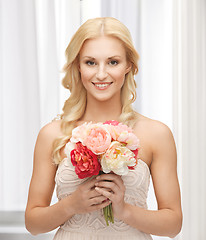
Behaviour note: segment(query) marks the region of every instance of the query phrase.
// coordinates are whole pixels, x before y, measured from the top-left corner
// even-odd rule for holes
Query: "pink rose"
[[[115,127],[116,130],[116,134],[119,135],[122,133],[120,132],[125,132],[126,131],[130,133],[134,132],[133,131],[133,129],[124,124],[120,123],[119,125]]]
[[[109,132],[106,127],[105,128],[103,124],[92,124],[91,126],[90,124],[88,131],[87,130],[87,135],[84,140],[83,143],[83,145],[87,146],[87,148],[91,150],[93,153],[98,154],[96,155],[102,154],[107,150],[111,143],[111,137]]]
[[[115,120],[110,120],[105,122],[102,124],[106,124],[115,126],[119,125],[119,122]]]
[[[98,175],[100,170],[101,166],[96,155],[86,147],[84,146],[79,142],[80,143],[76,143],[76,148],[71,151],[71,161],[74,167],[75,167],[75,171],[79,178],[81,179],[93,176],[94,175]]]
[[[118,140],[119,136],[123,133],[122,132],[132,133],[133,132],[132,128],[128,127],[128,126],[121,123],[119,123],[116,121],[112,121],[111,120],[112,124],[105,124],[106,127],[110,133],[111,136],[113,140],[116,140],[114,141]],[[107,122],[110,123],[110,121]]]

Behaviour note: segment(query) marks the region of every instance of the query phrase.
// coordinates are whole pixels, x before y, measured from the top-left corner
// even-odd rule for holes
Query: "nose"
[[[104,65],[100,65],[97,70],[96,77],[98,80],[104,80],[108,75],[107,70],[106,72],[106,67]]]

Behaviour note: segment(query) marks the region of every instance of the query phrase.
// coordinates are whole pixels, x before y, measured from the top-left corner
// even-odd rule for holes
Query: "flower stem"
[[[103,209],[104,216],[107,226],[109,226],[109,222],[114,223],[114,218],[112,208],[112,204],[110,204]]]

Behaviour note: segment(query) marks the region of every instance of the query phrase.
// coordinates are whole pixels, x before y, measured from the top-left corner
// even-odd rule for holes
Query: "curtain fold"
[[[81,23],[81,7],[80,0],[54,0],[55,2],[55,8],[56,30],[57,51],[58,55],[58,73],[60,81],[58,82],[59,94],[59,109],[60,113],[65,101],[69,96],[69,91],[65,89],[61,86],[61,80],[65,74],[61,71],[64,65],[66,60],[65,57],[65,52],[66,48],[70,41],[73,35],[79,27]]]
[[[56,23],[55,8],[55,4],[54,0],[35,0],[35,17],[36,44],[37,46],[37,56],[38,72],[39,92],[40,110],[41,126],[42,126],[49,122],[58,114],[59,108],[59,88],[60,84],[59,75],[58,63],[57,44]]]

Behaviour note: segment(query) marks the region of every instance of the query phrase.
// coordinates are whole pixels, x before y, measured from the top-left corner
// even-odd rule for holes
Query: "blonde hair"
[[[131,70],[126,75],[124,84],[121,91],[122,113],[119,118],[120,121],[131,126],[134,122],[136,114],[131,105],[136,100],[136,83],[133,76],[138,73],[138,66],[137,64],[139,56],[133,45],[130,33],[126,26],[116,19],[109,17],[97,18],[87,20],[77,31],[72,38],[66,50],[66,63],[64,67],[65,75],[62,81],[64,87],[70,90],[71,93],[69,97],[65,102],[61,116],[62,121],[61,125],[61,129],[64,135],[65,136],[60,137],[54,141],[53,150],[53,159],[56,164],[60,163],[62,159],[60,153],[61,149],[64,147],[71,137],[71,133],[77,122],[83,115],[86,107],[86,91],[82,83],[78,67],[79,59],[79,53],[83,45],[86,40],[96,38],[102,36],[111,36],[120,40],[123,44],[125,48],[127,57],[127,61],[131,63]]]

